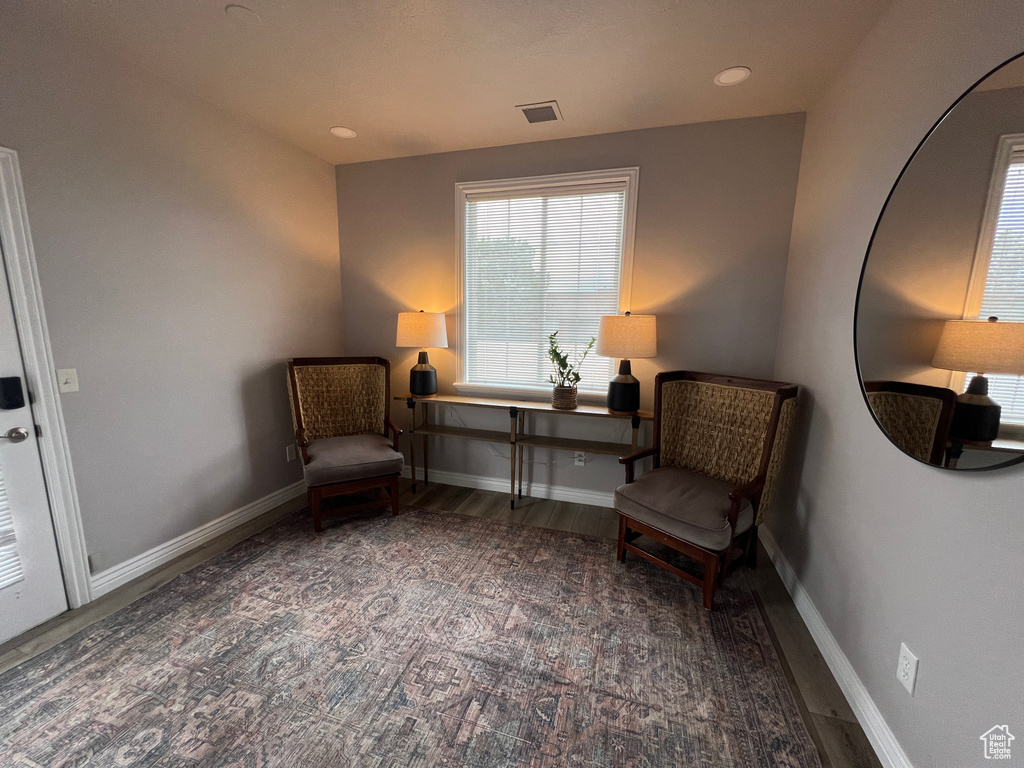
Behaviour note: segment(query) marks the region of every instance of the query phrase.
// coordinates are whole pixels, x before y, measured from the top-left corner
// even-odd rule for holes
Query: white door
[[[24,397],[24,405],[17,407],[16,394],[0,386],[0,642],[4,642],[68,609],[30,400],[5,269],[0,286],[0,377],[16,377]],[[3,244],[0,240],[0,256],[3,256]]]

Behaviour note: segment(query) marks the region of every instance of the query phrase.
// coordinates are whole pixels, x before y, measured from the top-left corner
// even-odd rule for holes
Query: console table
[[[522,499],[524,453],[526,448],[535,447],[621,456],[636,452],[639,427],[642,420],[653,420],[653,413],[641,410],[636,415],[611,413],[603,406],[580,405],[575,410],[561,410],[553,408],[550,403],[447,395],[427,397],[395,396],[394,400],[405,400],[411,414],[411,424],[409,429],[411,470],[414,492],[416,488],[416,435],[422,435],[423,481],[428,484],[428,449],[426,436],[451,437],[510,445],[510,505],[514,509],[518,481],[518,496]],[[631,420],[632,443],[617,443],[535,434],[526,432],[526,413],[536,413]],[[509,415],[509,431],[496,431],[449,426],[430,422],[432,404],[507,410]],[[419,420],[417,424],[417,404],[421,405]]]
[[[951,439],[947,444],[945,456],[945,467],[956,469],[964,451],[979,452],[989,454],[992,460],[976,466],[975,468],[999,465],[1010,461],[1016,456],[1024,455],[1024,441],[1013,439],[998,439],[984,442],[962,439]]]

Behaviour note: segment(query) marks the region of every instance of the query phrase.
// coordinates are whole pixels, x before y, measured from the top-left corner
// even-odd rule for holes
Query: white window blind
[[[1024,148],[1015,147],[1009,157],[992,242],[979,317],[997,316],[1001,321],[1024,321]],[[989,394],[1002,408],[1001,423],[1024,425],[1024,377],[1004,374],[986,374],[989,381]],[[971,372],[966,381],[976,373]]]
[[[22,563],[18,554],[12,515],[5,484],[2,474],[0,472],[0,588],[6,587],[23,579]]]
[[[554,370],[548,356],[548,336],[557,330],[560,349],[575,360],[597,334],[600,316],[619,312],[623,281],[630,187],[628,179],[604,180],[589,178],[586,183],[558,184],[556,178],[546,176],[540,188],[521,186],[505,189],[498,187],[465,194],[463,243],[462,388],[550,389],[549,376]],[[615,362],[591,352],[583,365],[580,392],[604,393]]]

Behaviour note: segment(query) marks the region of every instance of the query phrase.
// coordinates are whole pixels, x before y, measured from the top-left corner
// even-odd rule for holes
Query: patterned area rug
[[[701,608],[701,592],[635,558],[618,565],[612,541],[406,508],[406,514],[339,522],[316,536],[306,515],[297,515],[249,539],[0,678],[0,764],[7,766],[85,766],[383,768],[443,766],[516,767],[820,766],[819,760],[743,573],[731,576],[717,593],[714,613]]]

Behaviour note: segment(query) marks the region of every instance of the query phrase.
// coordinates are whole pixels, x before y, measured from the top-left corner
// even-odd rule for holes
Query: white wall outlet
[[[60,393],[67,393],[79,391],[77,373],[77,369],[56,369],[58,385],[58,389]]]
[[[293,443],[286,446],[286,461],[291,462],[296,460],[296,447]]]
[[[574,465],[577,466],[585,466],[586,460],[586,452],[578,451],[573,453]]]
[[[919,663],[919,659],[906,647],[905,643],[901,643],[900,652],[896,676],[912,697],[914,694]]]

